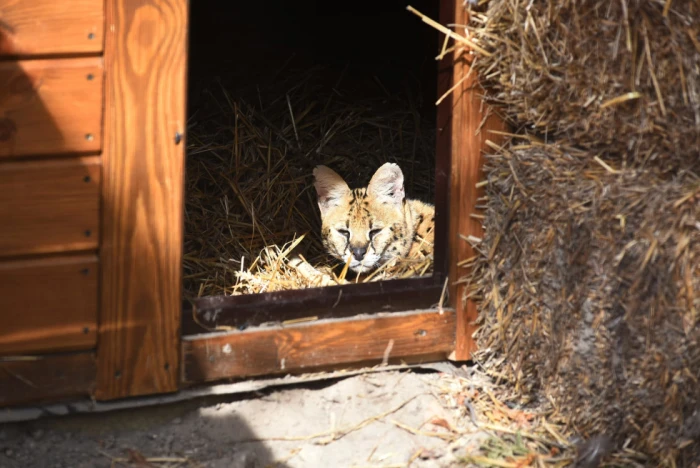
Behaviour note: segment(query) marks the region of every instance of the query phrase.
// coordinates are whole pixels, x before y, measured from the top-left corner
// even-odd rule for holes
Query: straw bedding
[[[661,459],[682,454],[677,460],[700,462],[700,314],[700,179],[688,173],[668,179],[658,170],[615,169],[569,149],[527,143],[488,157],[489,188],[485,235],[471,293],[482,300],[478,338],[482,359],[496,358],[502,360],[499,366],[525,395],[547,396],[573,429],[585,435],[606,434],[620,444],[630,439],[630,447]]]
[[[428,274],[432,271],[432,259],[426,258],[397,263],[370,276],[343,278],[342,266],[325,254],[320,240],[320,218],[313,184],[312,169],[321,163],[333,168],[353,186],[365,185],[379,165],[389,161],[399,163],[405,175],[407,196],[430,201],[433,193],[434,155],[434,123],[420,114],[420,100],[407,91],[393,97],[382,90],[382,82],[352,78],[341,71],[318,67],[301,73],[288,72],[246,87],[214,82],[204,88],[189,125],[186,186],[185,273],[184,291],[187,298],[218,294],[244,294],[336,284],[346,281],[365,281]],[[288,263],[294,254],[301,254],[306,261],[330,275],[331,281],[303,276]]]
[[[475,65],[489,91],[487,100],[500,106],[515,126],[527,128],[549,138],[566,140],[574,145],[589,149],[591,155],[603,154],[631,165],[657,163],[668,171],[697,164],[700,159],[700,3],[696,0],[577,0],[547,1],[490,0],[484,13],[473,13],[470,25],[470,37],[493,55],[479,56]]]
[[[472,239],[481,255],[467,265],[474,266],[463,280],[469,284],[468,294],[480,301],[478,359],[491,374],[512,383],[524,402],[551,405],[556,419],[586,439],[609,441],[617,452],[607,460],[626,466],[698,466],[700,460],[700,84],[700,5],[697,1],[589,0],[537,1],[491,0],[474,8],[468,25],[455,28],[484,50],[473,55],[489,101],[509,120],[518,135],[486,156],[486,202],[483,239]]]

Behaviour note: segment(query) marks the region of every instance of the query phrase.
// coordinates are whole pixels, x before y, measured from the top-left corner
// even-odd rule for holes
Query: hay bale
[[[527,400],[550,400],[556,412],[572,429],[586,437],[605,433],[620,447],[627,441],[627,448],[619,461],[625,465],[697,466],[700,461],[700,241],[700,178],[687,171],[669,178],[660,168],[620,168],[593,155],[560,146],[525,143],[514,145],[486,158],[488,202],[484,237],[478,248],[481,253],[470,278],[469,294],[480,300],[479,359],[515,384]]]
[[[243,294],[318,286],[315,282],[307,281],[287,264],[292,252],[286,247],[295,239],[304,237],[297,250],[314,266],[335,266],[337,262],[325,253],[320,237],[320,219],[312,172],[316,164],[328,165],[344,176],[350,184],[366,184],[375,170],[385,162],[399,163],[406,177],[406,192],[413,197],[431,201],[434,189],[434,122],[420,115],[420,101],[408,92],[393,97],[382,93],[382,83],[348,78],[332,69],[318,68],[299,72],[285,71],[284,78],[277,76],[245,88],[215,81],[202,88],[188,130],[185,215],[184,293],[186,298],[220,294]],[[432,273],[432,260],[427,267],[424,258],[388,267],[374,276],[363,276],[360,281],[376,280]]]
[[[545,1],[489,0],[486,11],[472,14],[468,30],[471,38],[492,54],[478,56],[475,65],[488,92],[486,99],[499,106],[516,127],[525,127],[550,139],[560,139],[590,150],[590,154],[602,154],[639,167],[654,161],[670,170],[680,167],[700,167],[700,3],[696,0],[581,0]]]

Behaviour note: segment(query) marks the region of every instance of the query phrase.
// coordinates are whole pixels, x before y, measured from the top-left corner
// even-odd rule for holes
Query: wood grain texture
[[[423,356],[441,353],[443,357],[453,350],[455,335],[455,313],[448,310],[441,314],[436,311],[426,311],[347,319],[312,322],[282,328],[253,330],[220,334],[203,334],[183,338],[183,381],[187,383],[206,382],[235,377],[246,377],[313,370],[362,362],[381,361],[388,349],[390,357],[394,358]]]
[[[19,354],[36,354],[46,352],[83,350],[95,348],[97,333],[98,279],[98,258],[94,255],[55,257],[14,261],[0,263],[0,319],[0,355]]]
[[[94,353],[90,352],[80,353],[39,356],[28,359],[19,358],[16,360],[0,361],[0,407],[4,407],[42,402],[49,402],[54,403],[59,400],[64,399],[90,396],[94,390],[96,370]]]
[[[0,240],[0,256],[62,252],[97,249],[99,236],[100,157],[88,157],[57,160],[0,163]]]
[[[72,59],[6,61],[0,63],[0,159],[19,156],[98,152],[101,148],[103,91],[102,58],[77,58]]]
[[[179,374],[183,230],[184,155],[185,141],[175,141],[176,133],[184,134],[186,118],[186,57],[188,6],[187,0],[106,0],[107,32],[105,46],[106,79],[105,110],[105,150],[103,156],[103,196],[101,259],[101,304],[97,355],[98,361],[97,398],[102,400],[175,391],[178,387]]]
[[[97,53],[102,52],[104,20],[104,0],[73,0],[67,1],[45,0],[0,0],[0,55],[21,56],[78,53]]]
[[[463,81],[439,107],[438,126],[448,131],[452,157],[451,171],[449,245],[450,254],[449,275],[451,281],[450,294],[451,302],[457,313],[457,330],[455,351],[452,357],[457,360],[469,360],[477,347],[472,335],[476,331],[477,303],[464,298],[465,284],[455,284],[460,278],[469,273],[463,268],[458,268],[458,263],[477,255],[471,245],[462,238],[472,236],[481,238],[483,233],[481,221],[470,216],[477,213],[478,198],[483,195],[483,190],[476,187],[477,183],[483,179],[483,151],[488,150],[487,139],[498,144],[503,138],[491,132],[506,130],[505,122],[483,103],[481,96],[483,92],[479,85],[477,74],[473,73]],[[445,65],[451,69],[451,79],[447,82],[441,80],[443,92],[464,78],[469,72],[473,57],[468,50],[458,46]],[[442,0],[440,23],[445,24],[467,24],[466,12],[461,2]]]

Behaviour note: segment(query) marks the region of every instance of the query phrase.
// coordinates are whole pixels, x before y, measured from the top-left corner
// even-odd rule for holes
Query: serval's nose
[[[357,261],[361,261],[364,257],[367,251],[367,247],[366,246],[364,247],[352,247],[351,249],[353,256]]]

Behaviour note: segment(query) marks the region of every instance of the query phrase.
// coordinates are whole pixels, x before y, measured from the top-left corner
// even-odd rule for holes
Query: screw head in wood
[[[86,237],[90,237],[91,235],[91,230],[86,230],[84,233]]]
[[[93,40],[95,38],[95,34],[93,33],[89,33],[88,35],[88,39],[91,40]]]
[[[85,139],[88,141],[93,141],[94,139],[94,138],[93,134],[89,133],[85,135]]]
[[[90,330],[89,331],[89,327],[85,327],[83,330],[84,335],[85,334],[88,334]]]
[[[179,145],[182,139],[182,134],[179,132],[177,132],[176,131],[174,140],[176,145]]]
[[[89,176],[85,176],[84,179],[83,179],[85,183],[87,183],[91,182],[91,177]]]
[[[91,73],[87,75],[87,79],[88,81],[92,81],[94,79],[94,75]]]

